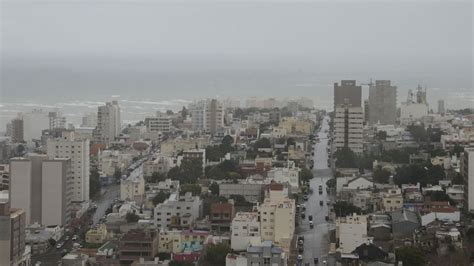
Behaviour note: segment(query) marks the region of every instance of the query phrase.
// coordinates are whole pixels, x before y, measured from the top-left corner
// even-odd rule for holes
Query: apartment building
[[[120,196],[121,200],[126,201],[133,201],[142,202],[145,192],[145,181],[143,177],[141,176],[136,176],[130,175],[127,179],[123,180],[121,180],[120,187]]]
[[[12,120],[10,126],[10,135],[13,143],[23,142],[24,140],[24,124],[23,119],[19,118],[16,118]]]
[[[203,131],[212,135],[214,135],[218,130],[224,126],[224,108],[222,104],[215,99],[208,99],[199,101],[190,105],[190,108],[192,116],[192,129],[196,131]]]
[[[183,196],[181,196],[177,193],[171,194],[169,198],[164,202],[156,206],[154,210],[154,221],[155,227],[161,230],[169,229],[174,228],[190,228],[196,219],[200,218],[202,215],[202,199],[198,196],[192,196],[192,193],[188,192]]]
[[[160,112],[157,112],[156,116],[154,117],[149,117],[145,118],[145,124],[147,133],[148,132],[161,132],[165,134],[169,133],[171,131],[172,123],[172,118],[167,115]]]
[[[334,107],[342,105],[346,105],[354,107],[361,107],[362,90],[361,86],[357,86],[355,80],[342,80],[340,85],[336,82],[334,85]]]
[[[89,201],[90,166],[90,154],[89,149],[90,141],[87,139],[80,139],[75,137],[74,132],[63,132],[62,137],[61,138],[49,139],[47,142],[47,154],[50,159],[61,158],[66,158],[71,160],[71,178],[73,182],[72,201],[77,202],[85,202]]]
[[[97,125],[97,113],[87,113],[82,117],[82,121],[80,127],[91,128],[95,128]]]
[[[206,163],[206,150],[204,149],[192,149],[188,150],[184,150],[182,154],[183,156],[183,160],[192,160],[196,159],[202,162],[202,164],[203,170],[204,170]]]
[[[21,209],[10,208],[10,196],[8,190],[0,191],[0,226],[1,230],[0,239],[0,265],[29,265],[30,255],[29,248],[25,250],[25,212]]]
[[[120,108],[117,101],[111,101],[113,102],[108,102],[103,106],[98,106],[97,121],[97,125],[93,133],[95,141],[100,142],[107,144],[113,141],[120,135],[121,131],[121,121]]]
[[[372,83],[369,89],[369,122],[372,124],[387,124],[391,125],[395,124],[397,117],[397,109],[396,105],[397,95],[397,87],[391,85],[391,80],[375,80],[375,87]]]
[[[290,248],[290,243],[293,237],[295,226],[295,203],[294,199],[290,199],[284,195],[283,186],[278,184],[274,184],[269,187],[269,193],[268,197],[264,199],[263,203],[259,207],[261,240],[264,241],[271,241],[277,245],[285,249]]]
[[[26,214],[26,224],[31,224],[36,222],[45,225],[64,225],[68,223],[70,219],[70,205],[72,194],[71,163],[70,159],[63,158],[57,159],[48,159],[47,155],[31,154],[24,158],[15,158],[10,161],[11,181],[11,206],[15,208],[20,208],[24,210]]]
[[[363,111],[361,107],[352,107],[345,105],[347,106],[336,106],[335,110],[334,125],[334,146],[337,150],[344,147],[349,148],[354,152],[359,154],[363,152],[363,126],[364,116]]]
[[[219,195],[224,197],[229,198],[233,195],[240,195],[244,197],[246,201],[253,202],[260,202],[263,197],[263,191],[264,183],[258,183],[249,181],[245,181],[242,183],[237,184],[229,183],[223,183],[219,184]]]
[[[460,171],[464,181],[464,207],[470,212],[474,212],[474,148],[465,148],[461,156],[461,164]]]
[[[179,158],[168,156],[162,154],[158,154],[154,160],[147,161],[143,163],[143,174],[145,177],[149,177],[153,175],[153,173],[156,173],[165,174],[172,168],[178,165],[179,165],[180,161]]]
[[[289,167],[275,168],[272,169],[267,172],[267,179],[272,180],[278,183],[288,183],[291,187],[292,191],[298,191],[299,187],[299,173],[301,169],[294,166],[293,162]]]
[[[402,193],[400,188],[396,187],[390,189],[388,189],[387,192],[382,193],[383,209],[383,211],[388,212],[390,212],[402,209],[404,205],[404,201]]]
[[[141,258],[148,260],[152,260],[158,253],[158,233],[154,231],[145,230],[141,229],[134,229],[126,233],[120,238],[119,243],[119,252],[120,264],[129,265],[135,261]]]
[[[231,248],[236,251],[245,251],[250,244],[255,245],[259,244],[261,241],[259,216],[258,212],[238,212],[232,221],[231,230]]]
[[[343,217],[339,217],[336,221],[336,238],[338,249],[341,253],[349,253],[353,252],[356,248],[362,244],[367,243],[371,238],[367,236],[367,215],[359,215],[355,214],[349,216]]]
[[[91,228],[93,229],[88,230],[85,236],[85,240],[87,243],[91,243],[98,244],[104,243],[107,238],[107,228],[105,224],[100,224],[95,228]]]
[[[48,113],[49,123],[49,128],[50,130],[55,129],[65,129],[66,127],[66,117],[62,116],[62,115],[60,112],[56,111],[52,112],[50,112]]]
[[[273,244],[272,241],[264,241],[263,243],[256,245],[252,245],[247,248],[247,265],[262,265],[283,266],[287,266],[287,259],[286,254],[283,249]]]
[[[302,134],[307,135],[311,134],[313,125],[311,121],[303,120],[292,117],[288,117],[282,119],[279,124],[279,127],[285,130],[287,134]]]
[[[229,232],[231,225],[233,217],[234,217],[235,211],[233,203],[225,202],[221,202],[217,203],[211,203],[211,209],[210,216],[211,228],[213,231],[220,232]]]

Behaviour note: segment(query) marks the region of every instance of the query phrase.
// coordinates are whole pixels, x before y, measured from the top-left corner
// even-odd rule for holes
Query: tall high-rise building
[[[369,123],[372,124],[380,123],[381,124],[395,124],[397,116],[396,97],[397,99],[397,87],[391,85],[391,80],[375,80],[375,86],[371,85],[369,89]]]
[[[88,127],[95,128],[97,125],[97,113],[86,113],[82,118],[81,128],[82,127]]]
[[[47,154],[50,159],[63,158],[71,159],[72,168],[71,171],[71,178],[73,181],[72,195],[71,200],[75,202],[80,202],[89,201],[90,164],[89,144],[90,144],[88,139],[76,139],[73,132],[65,131],[62,134],[61,138],[48,139],[46,144],[47,150]]]
[[[145,125],[148,133],[149,132],[156,132],[169,133],[171,130],[172,125],[172,121],[171,117],[166,114],[159,112],[157,112],[155,117],[149,117],[145,118]]]
[[[364,121],[367,123],[369,123],[370,111],[369,100],[365,99],[367,100],[364,100]]]
[[[364,113],[361,104],[361,86],[357,86],[354,80],[342,80],[340,87],[337,82],[334,85],[334,104],[335,108],[334,113],[334,147],[337,149],[344,147],[350,148],[354,153],[362,153],[363,149],[363,129]]]
[[[64,225],[68,223],[70,218],[70,204],[71,190],[73,181],[70,179],[71,163],[70,159],[56,159],[50,160],[47,155],[30,154],[26,158],[13,158],[10,162],[10,176],[11,206],[15,208],[20,208],[24,210],[26,214],[26,224],[31,224],[36,222],[45,225]]]
[[[445,114],[445,104],[444,100],[438,100],[438,113],[441,114]]]
[[[16,118],[11,121],[10,130],[10,135],[13,143],[14,142],[15,143],[24,141],[24,135],[23,120],[19,118]]]
[[[460,162],[461,162],[460,168],[460,172],[463,177],[464,185],[464,206],[469,212],[474,213],[474,148],[465,148],[462,154]]]
[[[344,105],[354,107],[361,107],[362,91],[361,86],[357,86],[355,80],[342,80],[340,85],[336,82],[334,85],[334,107],[341,105]]]
[[[10,198],[8,190],[0,191],[0,265],[28,265],[26,260],[28,259],[25,253],[25,213],[22,209],[10,208]]]
[[[66,127],[66,117],[62,116],[62,115],[60,112],[56,111],[54,112],[50,112],[48,113],[49,121],[49,128],[50,130],[57,129],[65,129]]]
[[[220,102],[215,99],[208,99],[206,100],[202,100],[192,104],[190,107],[192,115],[192,126],[193,130],[200,131],[204,131],[209,134],[214,135],[216,131],[224,126],[224,110],[223,106]]]
[[[94,131],[94,141],[100,142],[108,144],[113,141],[119,136],[121,131],[121,127],[120,108],[117,101],[113,101],[111,102],[107,102],[106,105],[98,107],[97,125]]]

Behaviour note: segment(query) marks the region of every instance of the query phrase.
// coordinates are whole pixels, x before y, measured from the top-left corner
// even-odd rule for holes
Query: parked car
[[[309,221],[312,221],[313,220],[313,216],[311,215],[309,215],[308,218]]]
[[[324,204],[324,201],[320,201],[319,204],[321,206],[325,205]]]
[[[314,228],[314,224],[312,220],[311,222],[310,220],[309,225],[311,229]]]
[[[319,263],[319,259],[318,258],[314,258],[314,260],[313,258],[314,264],[318,264]]]
[[[73,235],[72,240],[75,241],[79,238],[78,237],[77,235]]]
[[[303,257],[300,253],[297,257],[298,262],[299,261],[302,261],[303,259]]]

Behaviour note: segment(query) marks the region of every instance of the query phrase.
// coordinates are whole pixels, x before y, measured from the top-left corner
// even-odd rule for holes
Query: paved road
[[[105,215],[105,211],[110,207],[113,202],[115,198],[119,198],[120,196],[120,185],[116,184],[113,184],[108,186],[103,189],[105,192],[95,204],[97,205],[97,209],[94,214],[92,219],[94,226],[98,223],[100,218],[101,218]]]
[[[310,186],[313,192],[307,202],[305,202],[306,208],[306,218],[301,220],[300,224],[297,230],[298,235],[303,235],[305,240],[302,265],[308,264],[313,265],[313,259],[318,257],[321,265],[327,255],[329,246],[328,232],[331,225],[325,219],[326,215],[328,215],[328,210],[327,201],[329,197],[326,191],[326,181],[332,177],[332,172],[327,166],[327,160],[328,156],[326,148],[328,143],[326,130],[329,130],[328,117],[323,120],[321,127],[321,131],[318,134],[320,141],[314,145],[314,166],[313,171],[314,177],[310,182]],[[310,230],[308,216],[313,215],[314,228]],[[319,186],[322,186],[322,195],[319,194]],[[320,206],[320,201],[323,201],[323,206]]]

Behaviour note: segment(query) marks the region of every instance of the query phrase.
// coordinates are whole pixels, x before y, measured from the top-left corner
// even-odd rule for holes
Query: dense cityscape
[[[391,80],[378,80],[362,85],[353,80],[343,80],[333,85],[334,107],[332,111],[317,109],[309,98],[284,99],[251,97],[244,100],[235,98],[195,100],[177,112],[170,111],[151,113],[135,124],[121,123],[121,107],[116,99],[97,107],[97,112],[84,114],[81,125],[70,124],[60,111],[34,110],[22,113],[8,123],[1,145],[1,174],[0,212],[3,234],[0,251],[1,265],[277,265],[443,265],[468,265],[473,259],[474,228],[471,217],[474,207],[474,118],[473,109],[447,110],[442,99],[434,109],[428,105],[429,90],[420,86],[409,91],[406,100],[397,108],[397,86]],[[365,88],[368,92],[368,99],[361,99]]]

